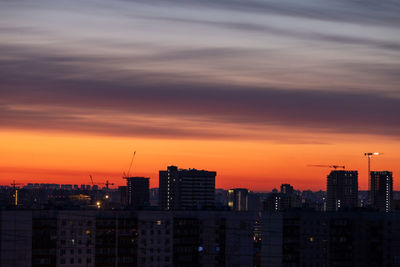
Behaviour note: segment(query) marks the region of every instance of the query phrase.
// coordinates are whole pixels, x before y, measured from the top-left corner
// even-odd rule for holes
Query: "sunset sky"
[[[345,165],[347,169],[358,170],[360,190],[367,190],[367,161],[363,152],[384,152],[372,160],[372,169],[394,171],[394,188],[399,191],[400,156],[400,4],[398,0],[373,1],[369,0],[148,0],[21,1],[0,1],[0,184],[37,182],[54,183],[90,184],[90,174],[98,184],[109,180],[117,185],[123,185],[122,173],[128,169],[133,151],[137,152],[130,175],[151,177],[151,187],[158,187],[158,170],[165,169],[168,165],[217,171],[216,184],[218,188],[246,187],[257,192],[279,187],[281,183],[290,183],[297,189],[325,190],[328,168],[306,166],[312,164]]]

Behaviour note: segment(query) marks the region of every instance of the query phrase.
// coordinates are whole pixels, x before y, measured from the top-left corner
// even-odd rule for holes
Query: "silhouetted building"
[[[159,202],[159,188],[151,188],[150,191],[150,205],[153,206],[158,206]]]
[[[101,211],[94,214],[87,214],[90,219],[92,215],[95,217],[94,229],[91,233],[91,239],[89,243],[89,250],[94,256],[93,266],[109,267],[114,266],[121,266],[125,267],[132,266],[147,266],[138,262],[139,258],[138,257],[139,235],[140,231],[137,216],[131,212],[117,211]],[[88,228],[94,225],[93,224],[89,224]]]
[[[135,207],[141,207],[148,206],[149,204],[149,178],[141,177],[127,177],[126,180],[127,180],[128,200],[128,205]]]
[[[24,267],[37,266],[93,266],[106,267],[117,266],[121,267],[174,266],[182,267],[191,266],[195,267],[226,266],[245,267],[252,266],[253,256],[252,214],[243,212],[191,211],[153,211],[72,210],[68,211],[54,210],[20,211],[4,211],[0,212],[0,266],[20,266]]]
[[[62,184],[61,187],[61,189],[68,190],[72,190],[73,186],[70,184]]]
[[[32,260],[32,212],[28,211],[0,211],[0,266],[13,266],[30,267]]]
[[[215,189],[215,204],[217,209],[224,209],[228,207],[228,191],[223,189]]]
[[[230,189],[228,192],[228,205],[231,210],[236,211],[248,211],[249,197],[249,190],[247,189],[240,188],[236,189]]]
[[[57,266],[95,266],[95,233],[96,217],[94,212],[80,211],[81,212],[73,211],[65,211],[57,213],[57,227],[53,225],[54,216],[51,212],[45,217],[41,214],[34,215],[34,221],[36,221],[36,216],[41,216],[41,224],[46,217],[50,217],[51,224],[56,235],[51,237],[54,239],[56,237],[56,246]]]
[[[278,194],[277,190],[270,193],[264,201],[263,210],[266,211],[284,211],[293,208],[297,208],[301,207],[301,199],[295,192],[293,188],[290,184],[282,184],[281,187],[281,192],[279,193]]]
[[[198,267],[220,266],[247,267],[253,265],[253,217],[251,213],[243,212],[217,212],[211,211],[193,212],[182,211],[178,212],[174,212],[173,231],[173,266],[185,267],[189,266]]]
[[[45,267],[59,266],[60,261],[57,262],[57,257],[61,257],[61,251],[65,256],[68,251],[60,249],[57,251],[56,247],[62,243],[65,247],[67,245],[67,241],[64,234],[66,232],[61,230],[57,232],[57,228],[61,226],[61,221],[57,221],[57,211],[42,211],[40,212],[30,212],[32,223],[32,266],[41,266]],[[60,238],[56,238],[60,234]],[[29,251],[25,252],[29,255]]]
[[[400,211],[400,200],[398,199],[395,200],[394,199],[392,205],[393,203],[393,210],[398,211]]]
[[[386,171],[371,171],[370,176],[371,174],[371,180],[370,178],[371,183],[370,187],[371,191],[370,190],[371,205],[379,210],[379,211],[388,212],[392,211],[393,207],[393,183],[392,172]]]
[[[327,211],[336,211],[341,209],[356,208],[358,203],[358,172],[356,171],[334,170],[328,175],[327,180]]]
[[[119,186],[118,188],[119,192],[120,204],[126,206],[129,204],[128,195],[128,187],[126,186]]]
[[[281,205],[281,194],[279,193],[274,192],[270,193],[264,201],[263,204],[263,209],[264,211],[275,212],[280,211],[282,210]]]
[[[248,211],[257,212],[262,211],[263,209],[262,202],[262,198],[259,193],[249,192],[248,197]]]
[[[261,267],[298,266],[353,266],[357,267],[372,266],[388,266],[392,267],[399,266],[400,252],[400,214],[384,214],[377,212],[353,211],[323,212],[311,211],[289,211],[278,213],[263,213],[262,226],[263,233]]]
[[[292,186],[289,184],[282,184],[281,187],[281,193],[283,194],[292,195],[294,192],[293,186]]]
[[[189,169],[179,169],[175,166],[169,166],[166,171],[159,171],[159,197],[160,207],[165,210],[186,210],[207,209],[215,208],[215,180],[216,172],[212,172],[203,170]]]

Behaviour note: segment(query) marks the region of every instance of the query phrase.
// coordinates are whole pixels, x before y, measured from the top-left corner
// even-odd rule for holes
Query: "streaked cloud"
[[[146,1],[66,1],[0,2],[0,53],[0,128],[5,129],[18,129],[68,131],[120,136],[150,136],[154,138],[207,139],[271,139],[280,141],[297,142],[289,132],[309,133],[311,142],[318,142],[313,134],[372,134],[399,139],[400,94],[399,90],[400,78],[400,4],[395,1],[375,2],[371,1],[283,0],[247,1],[233,0],[211,1],[150,0]]]

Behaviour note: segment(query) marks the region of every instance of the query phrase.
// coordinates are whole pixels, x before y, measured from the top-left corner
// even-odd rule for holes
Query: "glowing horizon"
[[[306,165],[344,165],[349,169],[358,170],[360,190],[367,189],[367,162],[364,153],[377,150],[384,155],[372,158],[372,167],[393,172],[395,189],[400,190],[397,180],[400,171],[400,89],[400,4],[394,0],[364,4],[358,1],[338,0],[248,0],[198,1],[192,0],[104,1],[61,1],[39,0],[34,2],[20,1],[5,1],[0,4],[0,144],[0,184],[9,184],[13,181],[90,184],[89,174],[99,183],[108,179],[123,185],[122,174],[129,165],[131,154],[135,149],[138,153],[134,165],[136,175],[151,177],[151,187],[158,186],[158,171],[170,165],[217,171],[216,186],[222,188],[246,187],[252,190],[268,190],[279,187],[281,183],[290,183],[297,189],[325,190],[329,168],[311,168]]]
[[[158,187],[158,171],[163,170],[170,165],[175,165],[181,168],[193,168],[217,171],[216,187],[225,189],[243,187],[255,191],[269,191],[283,183],[289,183],[299,190],[325,190],[327,176],[331,170],[330,168],[318,168],[308,167],[309,164],[336,164],[345,165],[347,170],[358,170],[360,190],[367,190],[366,172],[368,162],[362,153],[354,153],[354,150],[361,150],[365,142],[351,146],[347,144],[290,144],[268,143],[262,145],[258,142],[229,141],[181,140],[132,139],[123,137],[113,138],[103,136],[32,133],[9,132],[0,134],[1,139],[17,140],[20,145],[19,150],[13,147],[15,143],[2,144],[2,151],[7,153],[8,158],[2,162],[0,179],[2,184],[9,184],[14,180],[20,183],[92,184],[88,175],[93,175],[95,184],[109,180],[117,185],[125,185],[122,175],[128,169],[133,149],[137,152],[130,175],[150,177],[150,187]],[[399,160],[394,156],[397,148],[388,148],[392,144],[388,143],[381,146],[387,153],[386,157],[374,158],[372,162],[373,169],[393,171],[395,179],[399,169],[390,168]],[[325,150],[331,153],[323,156]],[[395,190],[400,186],[395,183]]]

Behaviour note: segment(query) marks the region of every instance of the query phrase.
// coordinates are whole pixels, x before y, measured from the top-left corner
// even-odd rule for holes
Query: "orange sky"
[[[93,176],[96,184],[109,180],[117,185],[123,185],[122,172],[127,170],[133,150],[137,151],[131,174],[135,176],[147,176],[151,178],[151,187],[158,187],[158,170],[164,169],[169,165],[176,165],[183,168],[193,168],[217,171],[216,188],[246,187],[256,191],[269,190],[279,187],[281,183],[290,183],[297,189],[326,190],[326,176],[329,172],[330,168],[307,167],[308,164],[339,164],[359,171],[359,184],[361,190],[366,189],[366,172],[367,162],[362,153],[369,151],[380,151],[386,154],[373,159],[373,169],[394,171],[394,186],[396,190],[400,188],[396,180],[400,171],[398,164],[400,157],[398,153],[400,145],[392,141],[372,136],[353,137],[351,143],[348,138],[341,140],[336,135],[331,137],[327,134],[320,136],[324,141],[330,138],[334,141],[326,144],[288,144],[269,141],[246,141],[234,140],[220,141],[155,139],[100,136],[84,134],[48,133],[29,131],[1,131],[0,136],[2,141],[0,145],[0,184],[10,184],[14,179],[20,183],[38,182],[51,183],[90,184],[89,174]],[[378,145],[370,145],[373,140]]]
[[[34,182],[90,184],[89,174],[99,183],[109,180],[116,184],[123,184],[122,173],[127,170],[133,151],[137,151],[133,175],[150,176],[152,188],[158,185],[158,171],[172,164],[185,168],[195,168],[217,171],[216,186],[220,188],[246,187],[255,190],[270,190],[288,182],[298,189],[325,189],[329,168],[306,167],[311,164],[343,165],[359,171],[360,189],[367,189],[367,161],[363,153],[378,151],[386,154],[373,159],[373,169],[393,171],[395,188],[399,189],[397,178],[400,173],[400,122],[400,74],[400,22],[397,9],[382,1],[370,2],[362,8],[355,1],[344,1],[339,5],[332,0],[313,3],[301,0],[273,1],[186,1],[184,6],[181,1],[79,1],[79,12],[72,1],[35,1],[0,1],[0,170],[0,184],[10,184],[12,180],[22,183]]]

